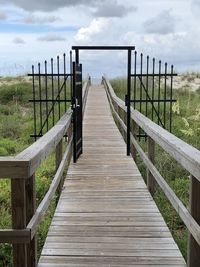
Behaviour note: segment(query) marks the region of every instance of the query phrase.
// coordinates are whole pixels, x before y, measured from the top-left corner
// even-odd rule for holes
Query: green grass
[[[190,88],[184,89],[173,90],[173,98],[178,100],[173,105],[173,126],[172,133],[186,142],[200,150],[200,90],[193,92]],[[189,187],[190,181],[188,177],[189,175],[178,163],[157,145],[156,148],[156,166],[168,183],[187,208],[189,204]],[[187,230],[185,226],[178,215],[164,195],[162,191],[158,188],[157,189],[154,198],[160,210],[178,245],[185,259],[187,258],[187,241],[188,237]],[[113,79],[111,82],[117,96],[123,100],[126,93],[126,79]],[[139,157],[137,157],[137,164],[145,180],[146,178],[146,169],[143,163]],[[146,152],[147,150],[145,141],[141,140],[140,144]],[[139,84],[137,84],[137,88],[136,97],[139,93]],[[145,107],[142,107],[142,113],[145,114]],[[139,110],[139,105],[135,108]],[[167,121],[167,125],[169,125],[169,121]]]

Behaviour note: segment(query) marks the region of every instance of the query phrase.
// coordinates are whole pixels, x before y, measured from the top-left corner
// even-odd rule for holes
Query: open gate
[[[63,58],[63,62],[61,65],[59,55],[55,63],[52,58],[50,64],[44,63],[44,71],[41,73],[41,66],[39,62],[36,73],[33,65],[32,69],[33,85],[33,97],[32,101],[34,106],[34,134],[35,140],[49,130],[60,118],[66,111],[68,107],[66,103],[70,103],[73,111],[73,120],[74,144],[73,148],[74,162],[76,162],[78,158],[82,153],[82,77],[82,66],[79,62],[79,50],[124,50],[128,52],[127,79],[127,93],[125,97],[125,101],[127,108],[127,155],[130,155],[131,107],[136,109],[164,128],[172,131],[172,105],[174,101],[172,93],[173,83],[173,77],[178,74],[174,73],[173,65],[169,69],[166,62],[162,68],[162,62],[158,61],[158,67],[156,67],[156,61],[153,57],[151,63],[148,55],[145,61],[141,53],[139,61],[136,50],[134,56],[134,71],[132,74],[132,52],[136,48],[133,46],[73,46],[71,50],[75,50],[75,62],[72,62],[72,52],[70,52],[70,73],[66,73],[66,57],[64,53]],[[140,128],[137,135],[139,140],[143,137],[147,138]],[[48,73],[48,64],[51,70]],[[68,82],[68,77],[71,80]]]
[[[72,52],[70,52],[70,57],[69,72],[67,73],[66,55],[64,54],[62,58],[58,56],[55,61],[53,58],[49,62],[45,61],[43,66],[39,62],[36,67],[32,65],[32,73],[27,75],[32,77],[33,98],[29,101],[33,103],[33,111],[34,131],[31,137],[37,138],[41,137],[56,124],[65,113],[70,106],[70,103],[73,111],[73,134],[74,138],[73,147],[73,158],[75,163],[82,152],[82,82],[82,65],[78,63],[72,62]]]
[[[73,136],[74,134],[73,143],[73,159],[75,163],[79,157],[82,153],[82,142],[83,144],[82,137],[82,122],[83,118],[82,111],[82,64],[77,63],[73,61],[73,80],[72,99],[73,119]]]

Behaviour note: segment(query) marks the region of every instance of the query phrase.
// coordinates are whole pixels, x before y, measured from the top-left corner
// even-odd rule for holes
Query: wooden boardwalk
[[[102,267],[119,266],[123,267],[134,266],[158,266],[167,267],[186,266],[182,256],[146,186],[136,165],[131,158],[126,156],[126,146],[113,120],[104,88],[100,86],[93,86],[89,90],[84,120],[84,152],[76,164],[71,163],[61,196],[52,221],[39,263],[39,267],[66,266],[79,267]]]

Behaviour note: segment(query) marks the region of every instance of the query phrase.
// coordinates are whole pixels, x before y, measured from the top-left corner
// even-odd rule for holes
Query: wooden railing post
[[[62,160],[63,148],[63,142],[62,138],[58,144],[57,143],[56,150],[56,172],[57,170],[58,169],[60,164]],[[63,184],[63,179],[61,179],[58,189],[59,193],[61,192]]]
[[[152,138],[148,136],[147,139],[147,147],[148,157],[153,164],[155,163],[155,142]],[[155,191],[155,180],[153,176],[149,170],[147,170],[147,185],[149,192],[153,195]]]
[[[36,199],[35,180],[35,174],[28,179],[26,181],[26,224],[28,224],[35,212],[36,208]],[[27,246],[27,266],[30,267],[36,267],[37,265],[37,240],[36,235]]]
[[[11,195],[12,215],[12,228],[15,229],[25,229],[26,227],[26,200],[25,183],[25,179],[12,179],[11,182]],[[27,267],[27,254],[26,245],[24,244],[13,244],[13,267]]]
[[[195,177],[191,176],[190,195],[190,212],[193,217],[200,226],[200,183]],[[188,247],[188,266],[191,267],[199,267],[200,265],[200,247],[197,243],[195,239],[193,238],[191,234],[189,234]]]
[[[131,131],[134,138],[136,139],[137,125],[135,122],[136,121],[131,120]],[[131,141],[131,154],[135,162],[136,162],[137,151],[135,147],[132,143]]]

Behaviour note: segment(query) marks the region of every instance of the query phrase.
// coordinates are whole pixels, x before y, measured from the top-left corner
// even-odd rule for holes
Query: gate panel
[[[73,120],[73,137],[74,135],[73,142],[73,161],[76,162],[79,157],[82,153],[82,116],[83,118],[82,111],[82,64],[80,64],[73,62],[73,79],[72,98]]]
[[[133,78],[133,88],[131,91],[131,93],[127,92],[130,98],[129,105],[136,109],[150,119],[165,129],[172,131],[172,105],[176,100],[173,99],[173,77],[177,75],[174,71],[173,64],[169,68],[167,63],[162,64],[161,61],[156,62],[155,58],[150,59],[148,55],[145,59],[143,54],[137,55],[137,52],[135,50],[134,57],[134,72],[129,76]],[[145,134],[140,127],[137,136],[139,140],[143,137],[147,138]],[[126,122],[129,124],[130,120]],[[128,112],[128,106],[127,109]]]

